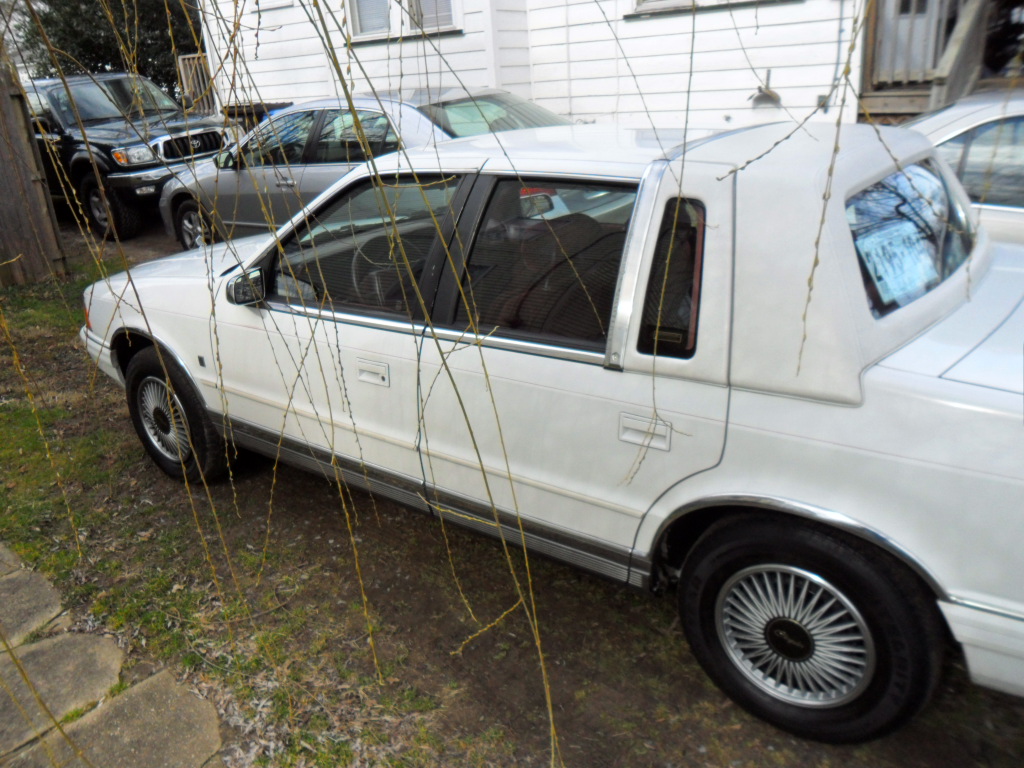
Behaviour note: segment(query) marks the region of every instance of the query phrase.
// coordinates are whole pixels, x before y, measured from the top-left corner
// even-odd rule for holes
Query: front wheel
[[[213,232],[208,219],[194,199],[187,199],[180,204],[175,213],[175,229],[179,241],[184,249],[189,250],[210,243],[214,242]]]
[[[126,372],[126,388],[130,415],[134,427],[146,451],[161,470],[172,477],[194,481],[214,479],[225,471],[227,463],[225,445],[213,426],[197,393],[193,390],[186,377],[168,353],[159,354],[156,348],[151,346],[139,352],[131,359]]]
[[[943,649],[941,622],[935,605],[914,577],[888,555],[844,534],[810,524],[788,524],[744,514],[715,525],[701,538],[684,565],[679,588],[680,609],[685,633],[698,662],[718,685],[743,708],[775,725],[800,736],[833,743],[864,741],[890,732],[913,716],[927,701],[937,681]]]
[[[78,192],[80,201],[84,208],[89,227],[98,235],[105,238],[113,237],[115,232],[122,241],[136,236],[141,228],[141,217],[137,207],[120,199],[114,191],[101,189],[100,182],[92,172],[85,175],[79,183]]]

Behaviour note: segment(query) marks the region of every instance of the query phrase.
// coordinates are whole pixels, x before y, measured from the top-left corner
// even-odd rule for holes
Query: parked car
[[[1011,90],[1001,89],[976,93],[938,111],[913,120],[906,125],[926,134],[937,146],[941,154],[955,170],[979,213],[981,221],[995,240],[1024,244],[1024,89]]]
[[[371,158],[395,151],[399,146],[420,147],[437,141],[495,131],[568,124],[568,120],[513,94],[488,88],[468,95],[464,90],[391,92],[354,97],[351,109],[346,100],[330,99],[306,103],[280,111],[248,135],[240,145],[191,170],[185,168],[161,195],[160,208],[166,231],[188,249],[210,240],[213,232],[223,239],[262,233],[284,224],[307,203],[357,165]]]
[[[1024,487],[1024,278],[1019,247],[994,244],[969,221],[969,200],[924,137],[903,129],[843,126],[842,151],[833,159],[834,127],[769,125],[699,139],[667,152],[610,126],[574,126],[480,136],[384,157],[353,170],[276,233],[193,250],[134,268],[88,288],[82,338],[97,367],[125,387],[132,422],[150,458],[170,476],[210,480],[226,469],[225,440],[296,464],[650,592],[675,590],[689,646],[708,674],[743,707],[793,734],[834,742],[865,740],[895,729],[922,708],[937,684],[948,633],[960,643],[975,681],[1024,696],[1024,579],[1020,578]]]
[[[26,90],[50,192],[57,199],[80,200],[90,227],[99,235],[127,239],[137,235],[145,206],[155,206],[164,183],[187,162],[212,156],[237,139],[235,124],[220,118],[191,116],[146,77],[126,73],[102,73],[31,81]]]

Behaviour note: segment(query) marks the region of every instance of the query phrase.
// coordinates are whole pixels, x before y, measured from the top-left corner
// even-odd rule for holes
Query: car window
[[[945,180],[934,163],[926,162],[910,166],[893,174],[850,198],[847,203],[846,214],[853,237],[871,310],[875,317],[882,317],[922,296],[953,274],[967,258],[973,245],[974,235],[964,211],[950,193]]]
[[[497,93],[424,105],[417,108],[435,124],[454,137],[463,137],[498,131],[570,124],[570,121],[522,98],[506,93]]]
[[[312,162],[323,163],[360,163],[367,159],[366,153],[360,142],[352,112],[345,110],[329,110],[325,115],[324,122],[312,152]],[[398,137],[385,116],[381,113],[365,110],[358,110],[355,114],[358,119],[373,157],[398,149]]]
[[[997,205],[1024,207],[1024,116],[986,124],[973,130],[967,144],[960,175],[965,188],[974,202]]]
[[[242,148],[241,155],[244,164],[248,166],[283,165],[302,163],[303,151],[308,140],[317,113],[313,111],[302,111],[277,117],[262,125]]]
[[[695,353],[705,219],[703,205],[697,201],[676,199],[668,201],[661,222],[654,258],[646,291],[637,350],[642,353],[681,358],[690,358]]]
[[[636,198],[636,188],[596,183],[568,183],[560,181],[523,181],[510,179],[498,182],[488,203],[468,259],[463,281],[464,298],[456,312],[456,322],[462,327],[480,332],[532,337],[547,343],[595,348],[605,343],[627,228]]]
[[[414,290],[436,237],[438,227],[448,213],[459,177],[421,178],[390,183],[379,181],[364,182],[309,216],[307,222],[282,243],[272,274],[272,295],[287,302],[319,307],[366,309],[408,317],[414,315],[418,302]]]

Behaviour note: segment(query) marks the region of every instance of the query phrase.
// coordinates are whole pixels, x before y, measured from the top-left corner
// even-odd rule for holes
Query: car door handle
[[[390,384],[389,367],[387,363],[382,363],[364,359],[357,359],[357,378],[359,381],[389,388]]]
[[[657,419],[648,418],[620,412],[620,420],[619,439],[625,442],[660,450],[669,451],[671,446],[671,437],[672,427],[670,423]]]
[[[296,186],[295,180],[291,179],[280,179],[276,181],[276,187],[285,187],[290,188]]]

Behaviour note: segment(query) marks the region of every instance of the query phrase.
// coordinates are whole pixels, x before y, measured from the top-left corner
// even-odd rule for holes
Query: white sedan
[[[835,127],[768,125],[664,147],[650,134],[587,126],[517,131],[441,143],[428,151],[393,154],[354,170],[273,235],[209,246],[137,267],[89,287],[83,340],[99,368],[125,387],[132,422],[149,457],[171,476],[208,481],[226,469],[227,440],[656,594],[674,591],[691,650],[713,680],[748,711],[798,735],[835,742],[874,738],[903,724],[924,706],[939,681],[948,636],[959,641],[976,682],[1024,696],[1024,355],[1024,261],[1019,248],[996,246],[970,222],[968,197],[925,138],[912,131],[843,125],[840,154],[833,156]]]

